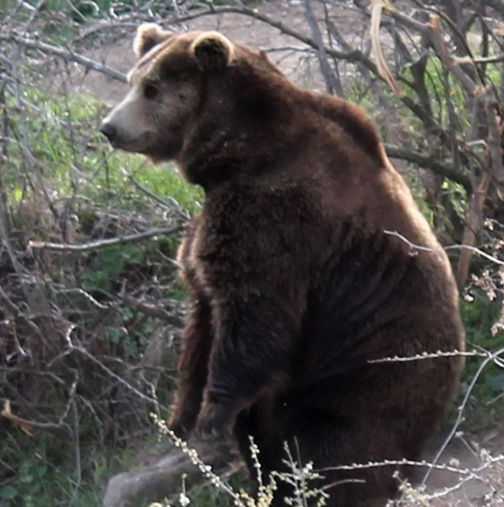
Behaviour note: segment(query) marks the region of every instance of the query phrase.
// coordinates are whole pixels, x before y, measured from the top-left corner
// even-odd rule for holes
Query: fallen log
[[[157,501],[173,497],[181,488],[183,476],[185,484],[189,488],[206,481],[208,477],[195,462],[192,450],[196,451],[199,462],[211,467],[212,472],[218,476],[226,475],[235,468],[234,464],[238,459],[238,452],[232,444],[226,443],[194,442],[189,445],[191,450],[185,451],[179,449],[175,450],[159,460],[156,464],[138,470],[118,474],[110,479],[107,486],[103,503],[103,507],[139,507]]]

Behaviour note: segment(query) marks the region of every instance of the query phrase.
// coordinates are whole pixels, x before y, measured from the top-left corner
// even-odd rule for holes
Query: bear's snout
[[[99,130],[107,138],[109,142],[113,143],[114,140],[117,136],[117,129],[109,122],[104,121],[106,122],[103,122]]]

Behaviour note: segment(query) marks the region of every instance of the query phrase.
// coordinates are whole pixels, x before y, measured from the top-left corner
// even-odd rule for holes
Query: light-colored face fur
[[[117,105],[103,121],[101,131],[109,140],[114,147],[127,151],[145,154],[155,161],[176,159],[181,150],[188,126],[197,109],[200,98],[204,73],[216,71],[230,64],[234,54],[234,45],[223,36],[215,32],[195,32],[179,35],[172,35],[153,24],[144,24],[139,27],[134,42],[134,50],[138,60],[128,75],[130,90],[124,100]]]

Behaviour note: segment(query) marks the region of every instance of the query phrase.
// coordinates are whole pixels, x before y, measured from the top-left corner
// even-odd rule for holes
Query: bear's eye
[[[146,83],[144,86],[143,91],[145,98],[149,99],[149,100],[153,99],[157,96],[159,91],[157,86],[155,84],[151,83]]]

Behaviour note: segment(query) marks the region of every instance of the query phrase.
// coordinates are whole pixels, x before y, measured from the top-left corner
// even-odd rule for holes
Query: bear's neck
[[[186,137],[181,154],[177,160],[183,174],[189,182],[200,185],[207,191],[226,182],[244,180],[264,181],[275,180],[285,177],[284,172],[292,170],[286,160],[292,161],[297,152],[306,140],[302,138],[307,134],[300,128],[303,124],[298,117],[301,112],[293,108],[291,91],[282,90],[281,86],[291,86],[287,81],[275,86],[259,86],[234,80],[232,89],[224,84],[213,84],[212,89],[219,89],[219,95],[213,96],[209,94],[196,122]],[[225,95],[234,97],[233,101],[223,100]]]
[[[312,169],[337,167],[339,171],[331,171],[333,176],[342,179],[351,171],[354,179],[357,171],[364,173],[368,170],[375,172],[386,165],[379,137],[372,123],[359,108],[339,98],[314,93],[299,89],[282,75],[254,73],[248,69],[232,76],[216,77],[206,84],[206,92],[198,113],[197,119],[187,133],[181,154],[177,161],[188,182],[201,185],[207,191],[227,182],[240,181],[273,184],[279,181],[292,180],[306,175],[306,153],[311,153]],[[362,158],[350,167],[347,160],[359,146]]]

